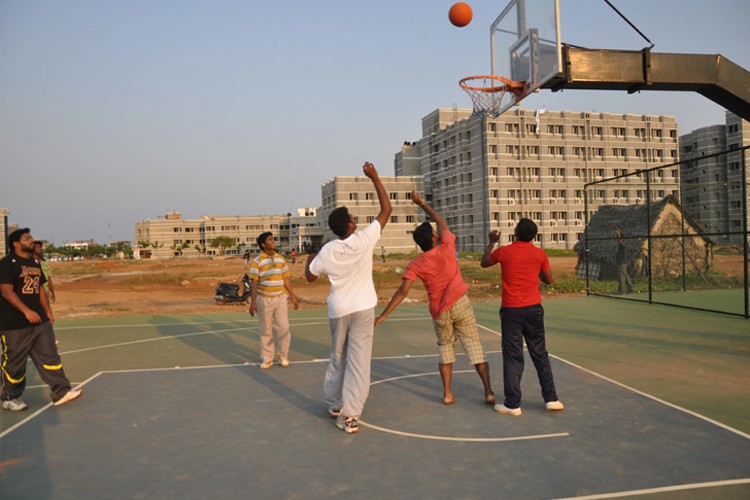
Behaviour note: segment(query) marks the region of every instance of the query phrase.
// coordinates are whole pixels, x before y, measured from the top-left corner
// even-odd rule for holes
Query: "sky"
[[[508,0],[469,0],[475,14],[471,23],[462,29],[451,26],[446,15],[453,1],[425,0],[0,0],[0,207],[10,210],[9,222],[31,228],[33,236],[59,245],[77,240],[114,241],[135,239],[135,221],[164,217],[165,212],[178,211],[191,220],[204,215],[280,214],[320,205],[320,186],[338,175],[361,175],[363,162],[373,162],[381,175],[394,175],[393,161],[403,142],[421,139],[421,119],[439,107],[471,108],[470,98],[457,86],[462,77],[490,72],[489,28]],[[720,54],[750,70],[750,3],[745,0],[610,0],[654,45],[653,52]],[[697,94],[681,92],[542,91],[527,98],[520,106],[533,109],[662,114],[676,116],[680,133],[724,122],[724,109]],[[560,0],[562,42],[593,48],[638,50],[649,45],[602,0]]]

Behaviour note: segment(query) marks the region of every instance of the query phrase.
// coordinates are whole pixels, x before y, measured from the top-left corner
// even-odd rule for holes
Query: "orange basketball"
[[[473,15],[471,7],[467,3],[461,2],[457,2],[449,9],[449,20],[454,26],[463,27],[467,25],[471,22]]]

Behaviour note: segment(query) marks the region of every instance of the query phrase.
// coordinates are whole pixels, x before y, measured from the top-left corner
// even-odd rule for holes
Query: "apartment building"
[[[681,176],[683,184],[683,206],[706,234],[719,244],[743,245],[743,208],[748,202],[748,191],[743,192],[743,183],[747,182],[742,176],[743,147],[750,146],[750,123],[730,112],[726,112],[725,124],[712,125],[694,130],[680,137],[681,158],[685,161],[681,166]],[[710,156],[727,151],[726,155]],[[745,152],[745,162],[749,161]]]
[[[375,252],[380,255],[380,246],[388,253],[408,253],[416,249],[412,236],[413,230],[425,219],[422,210],[411,202],[411,191],[424,192],[423,177],[403,175],[401,176],[381,176],[380,178],[389,197],[392,207],[391,217],[382,234]],[[327,220],[329,215],[335,208],[346,206],[357,221],[359,227],[362,228],[374,220],[380,208],[376,192],[370,179],[364,176],[338,176],[321,186],[321,206],[318,211],[317,224],[324,232],[316,243],[320,245],[337,237],[329,230]]]
[[[9,211],[4,208],[0,208],[0,232],[2,236],[2,241],[0,241],[0,258],[10,252],[7,246],[7,239],[9,234],[8,221]]]
[[[538,244],[545,248],[571,249],[582,235],[585,221],[584,183],[621,176],[623,183],[592,191],[587,199],[590,215],[602,204],[633,204],[646,202],[646,184],[639,171],[678,161],[678,137],[676,120],[666,116],[513,109],[495,118],[472,114],[472,110],[440,108],[422,119],[422,139],[405,143],[395,159],[396,174],[423,175],[426,194],[456,235],[459,250],[482,251],[489,230],[500,230],[502,243],[511,242],[515,223],[524,216],[533,220],[539,225]],[[661,198],[669,194],[679,196],[679,168],[675,167],[650,178],[652,199]]]
[[[290,237],[293,227],[296,231],[294,243],[295,248],[311,245],[315,232],[303,229],[300,236],[300,227],[305,228],[315,223],[315,209],[300,209],[296,217],[289,214],[227,216],[229,215],[203,216],[198,219],[183,219],[181,212],[168,212],[163,218],[142,220],[135,223],[136,245],[133,250],[136,258],[196,257],[202,255],[213,256],[222,254],[221,248],[211,246],[215,239],[222,236],[231,238],[235,243],[232,247],[224,250],[224,255],[242,255],[246,249],[255,252],[260,251],[256,243],[257,236],[266,230],[274,233],[279,252],[290,252],[293,246]]]

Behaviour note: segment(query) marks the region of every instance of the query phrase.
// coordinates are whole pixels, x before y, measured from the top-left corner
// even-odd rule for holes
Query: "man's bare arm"
[[[391,298],[385,309],[375,320],[375,326],[377,326],[383,322],[387,317],[407,296],[414,281],[413,280],[403,279],[401,285]]]
[[[449,229],[445,221],[437,211],[436,211],[420,197],[416,190],[413,190],[411,197],[412,201],[426,212],[436,223],[439,232],[441,233],[449,230]]]
[[[364,174],[372,181],[376,191],[381,209],[376,218],[380,224],[382,230],[388,221],[389,221],[392,210],[391,204],[385,189],[380,180],[376,169],[371,163],[366,162],[363,167]]]
[[[319,277],[310,271],[310,265],[313,259],[315,258],[316,254],[310,253],[312,254],[308,254],[308,255],[305,267],[305,275],[308,282],[313,282]]]
[[[490,262],[490,257],[494,249],[494,245],[499,241],[500,237],[500,233],[496,230],[492,230],[488,235],[489,243],[485,249],[484,253],[481,260],[480,265],[483,268],[490,267],[496,263]]]

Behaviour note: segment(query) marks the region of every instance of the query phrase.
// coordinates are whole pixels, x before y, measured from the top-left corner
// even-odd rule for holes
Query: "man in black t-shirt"
[[[8,238],[8,245],[13,252],[0,260],[0,340],[2,344],[2,369],[0,375],[0,399],[3,409],[11,411],[23,411],[28,407],[20,398],[25,388],[27,358],[31,357],[43,381],[50,386],[52,399],[55,406],[63,405],[81,396],[82,390],[73,390],[63,370],[61,360],[56,347],[53,326],[54,320],[49,301],[43,286],[46,280],[40,265],[33,257],[34,241],[28,228],[13,231]]]

